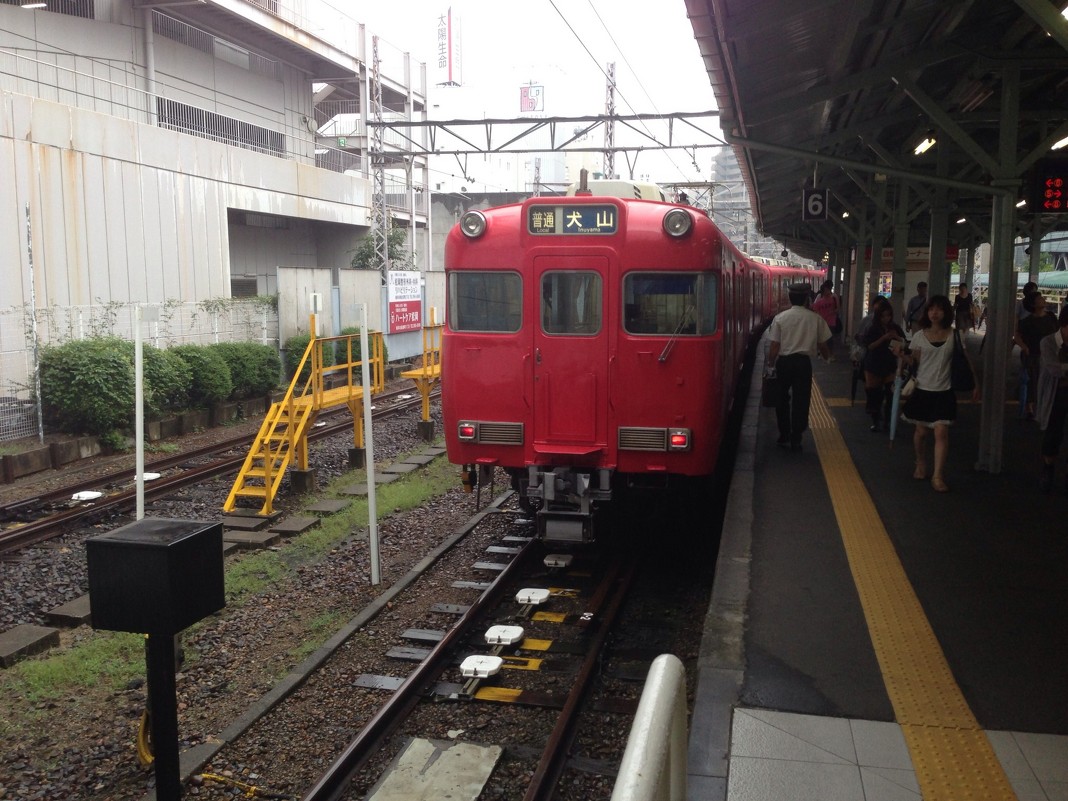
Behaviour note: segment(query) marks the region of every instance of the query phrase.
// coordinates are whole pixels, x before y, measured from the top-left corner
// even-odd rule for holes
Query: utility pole
[[[605,179],[610,180],[615,178],[614,165],[614,126],[616,109],[615,108],[615,63],[611,62],[607,66],[606,104],[605,139],[605,147],[603,159],[603,168]]]
[[[385,166],[382,88],[380,79],[379,36],[372,36],[372,65],[371,88],[373,126],[370,149],[373,183],[371,235],[375,246],[375,253],[380,264],[382,283],[386,284],[386,277],[389,270],[389,257],[388,246],[389,234],[388,227],[389,223],[386,206]]]

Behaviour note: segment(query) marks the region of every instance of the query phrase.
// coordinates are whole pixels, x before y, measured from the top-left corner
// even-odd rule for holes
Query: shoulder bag
[[[954,329],[954,342],[951,369],[951,387],[954,392],[971,392],[975,387],[975,378],[970,364],[964,351],[964,347],[958,332]]]

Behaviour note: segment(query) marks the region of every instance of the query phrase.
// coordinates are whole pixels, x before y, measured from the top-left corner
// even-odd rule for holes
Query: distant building
[[[374,188],[369,153],[371,147],[373,38],[363,25],[318,0],[301,2],[299,15],[277,0],[139,3],[134,0],[79,0],[34,10],[0,2],[0,163],[4,163],[5,187],[0,196],[0,273],[4,306],[68,309],[113,304],[193,304],[213,299],[278,293],[280,268],[317,269],[317,289],[336,287],[356,245],[370,231]],[[391,220],[408,229],[417,268],[428,269],[428,169],[423,157],[405,157],[409,147],[399,136],[387,136],[384,196]],[[378,48],[383,119],[426,120],[426,68],[380,40]],[[11,336],[0,330],[0,355],[9,351]],[[0,362],[0,379],[9,380],[8,362]]]

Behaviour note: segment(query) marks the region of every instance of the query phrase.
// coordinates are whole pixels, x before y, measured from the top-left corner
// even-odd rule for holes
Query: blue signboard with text
[[[615,234],[618,229],[618,209],[613,205],[538,205],[528,207],[528,231],[533,234]]]

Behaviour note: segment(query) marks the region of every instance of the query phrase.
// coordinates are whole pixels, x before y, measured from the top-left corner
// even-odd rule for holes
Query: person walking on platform
[[[1047,302],[1041,293],[1034,291],[1025,296],[1021,301],[1026,314],[1019,319],[1013,341],[1020,347],[1021,371],[1026,373],[1026,378],[1021,377],[1021,383],[1027,385],[1029,392],[1021,416],[1025,415],[1028,420],[1034,420],[1040,368],[1040,344],[1043,338],[1056,332],[1059,326],[1056,317],[1048,311]]]
[[[892,304],[880,297],[873,309],[873,319],[862,339],[865,349],[862,365],[864,372],[865,391],[867,400],[866,409],[872,420],[871,431],[878,432],[889,423],[889,412],[892,393],[887,391],[892,386],[897,368],[897,353],[895,348],[900,348],[905,339],[904,332],[893,320]]]
[[[765,367],[768,372],[776,375],[779,387],[776,412],[779,435],[777,444],[800,452],[802,434],[807,429],[812,379],[811,356],[817,352],[827,360],[831,355],[828,342],[831,336],[830,328],[822,317],[806,307],[810,291],[808,285],[799,283],[788,286],[791,307],[776,315],[769,328],[768,337],[770,343]]]
[[[974,326],[975,318],[974,311],[975,307],[973,301],[970,291],[966,283],[959,283],[957,298],[954,299],[954,315],[956,326],[962,337],[967,335],[968,331]]]
[[[834,338],[841,330],[838,299],[833,292],[833,283],[828,279],[821,286],[820,291],[811,306],[812,310],[821,316],[828,325],[832,335],[832,346]]]
[[[1041,365],[1038,383],[1038,395],[1037,414],[1041,429],[1045,432],[1041,447],[1043,465],[1039,485],[1040,491],[1045,494],[1051,491],[1055,476],[1055,466],[1068,416],[1068,303],[1061,310],[1058,319],[1059,329],[1040,341]],[[1068,494],[1068,477],[1066,477],[1065,490]]]
[[[956,420],[957,404],[951,381],[954,341],[952,304],[946,295],[937,295],[930,298],[919,324],[919,329],[912,339],[907,360],[914,365],[916,388],[906,403],[901,419],[915,425],[914,439],[915,463],[914,479],[921,480],[927,479],[927,463],[926,442],[928,431],[934,430],[934,467],[931,479],[932,488],[939,493],[949,491],[944,474],[949,444],[949,428]],[[979,385],[977,380],[972,392],[973,401],[979,399]]]
[[[905,330],[911,333],[917,329],[925,308],[928,302],[927,295],[928,286],[927,282],[920,281],[917,286],[917,293],[908,303],[905,312],[904,320],[905,324]]]

